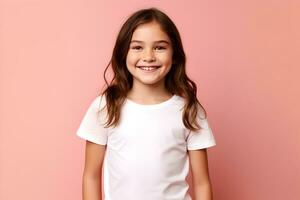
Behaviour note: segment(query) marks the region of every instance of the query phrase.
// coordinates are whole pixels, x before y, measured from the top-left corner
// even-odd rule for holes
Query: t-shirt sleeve
[[[105,100],[106,99],[102,96],[97,96],[92,102],[86,112],[77,130],[76,135],[83,139],[90,141],[94,143],[102,145],[106,145],[107,143],[107,128],[104,127],[104,120],[106,116],[103,114],[106,112],[97,112],[103,107]]]
[[[216,143],[212,130],[209,125],[207,116],[205,120],[202,116],[200,119],[200,114],[197,115],[197,120],[199,123],[202,129],[201,129],[198,131],[190,131],[188,136],[187,139],[187,150],[191,150],[202,149],[214,146],[216,145]]]

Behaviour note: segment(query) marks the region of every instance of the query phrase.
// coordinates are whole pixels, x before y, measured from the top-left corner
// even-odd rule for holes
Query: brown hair
[[[139,10],[131,15],[125,22],[121,28],[117,37],[110,62],[109,63],[104,72],[104,78],[107,88],[100,94],[105,96],[108,119],[106,122],[106,128],[110,126],[115,126],[119,123],[121,106],[126,99],[127,95],[133,84],[133,78],[126,66],[126,58],[132,36],[134,31],[139,25],[155,21],[155,22],[159,23],[162,29],[169,37],[171,41],[173,49],[172,66],[165,79],[165,86],[167,90],[173,94],[179,95],[185,99],[185,103],[182,118],[185,127],[194,131],[199,130],[199,125],[196,120],[197,114],[197,103],[204,112],[206,118],[207,113],[197,98],[197,86],[192,80],[188,78],[185,68],[186,62],[186,57],[184,52],[180,35],[175,25],[167,15],[155,7]],[[110,64],[112,67],[113,77],[110,83],[108,85],[105,74]],[[192,125],[195,124],[196,128]]]

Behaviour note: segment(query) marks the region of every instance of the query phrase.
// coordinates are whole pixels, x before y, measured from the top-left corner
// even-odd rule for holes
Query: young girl
[[[101,171],[104,159],[105,200],[191,200],[188,190],[189,186],[186,179],[191,164],[193,187],[196,200],[212,200],[212,189],[209,176],[206,148],[217,145],[207,120],[206,112],[197,99],[197,88],[195,83],[187,77],[185,67],[186,59],[179,32],[174,24],[166,14],[156,8],[149,8],[140,10],[132,14],[122,26],[117,38],[110,63],[114,74],[112,81],[108,85],[105,75],[108,65],[104,73],[104,78],[107,85],[106,89],[92,101],[77,131],[77,135],[86,140],[85,163],[82,188],[84,200],[98,200],[102,198],[101,183],[102,178]]]

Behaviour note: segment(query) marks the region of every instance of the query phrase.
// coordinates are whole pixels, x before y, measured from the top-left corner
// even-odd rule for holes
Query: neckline
[[[129,99],[129,98],[126,97],[126,102],[130,104],[131,105],[142,108],[154,108],[164,106],[169,104],[176,98],[176,94],[173,94],[170,98],[162,102],[154,104],[141,104]]]

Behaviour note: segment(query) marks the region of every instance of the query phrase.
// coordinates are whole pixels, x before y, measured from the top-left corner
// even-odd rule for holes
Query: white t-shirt
[[[215,139],[207,120],[199,119],[200,111],[197,119],[203,129],[198,132],[190,132],[184,125],[182,121],[182,115],[184,102],[183,98],[174,94],[171,98],[161,103],[148,105],[139,104],[129,99],[125,101],[121,111],[120,124],[114,128],[110,127],[105,129],[101,124],[105,122],[105,114],[101,113],[98,119],[96,111],[105,106],[105,98],[100,96],[96,97],[88,109],[76,133],[79,137],[101,145],[107,145],[104,163],[104,190],[105,200],[191,200],[188,190],[189,186],[186,180],[189,170],[189,158],[186,150],[191,150],[207,148],[216,145]]]

